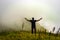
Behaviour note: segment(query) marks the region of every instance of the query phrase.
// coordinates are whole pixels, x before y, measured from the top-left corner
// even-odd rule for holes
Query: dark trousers
[[[32,28],[32,33],[33,35],[33,31],[36,35],[36,28]]]

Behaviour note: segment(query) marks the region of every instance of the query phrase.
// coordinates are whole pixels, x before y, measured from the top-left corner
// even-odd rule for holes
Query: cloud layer
[[[5,26],[5,25],[7,25],[9,29],[10,28],[16,29],[21,28],[24,18],[27,17],[29,19],[31,19],[31,17],[35,17],[35,19],[40,19],[38,18],[43,17],[43,19],[39,22],[37,23],[39,23],[47,29],[49,30],[53,30],[52,29],[55,25],[57,27],[58,26],[59,28],[60,24],[59,21],[60,23],[59,19],[60,20],[59,16],[60,17],[59,15],[60,13],[59,9],[60,11],[60,0],[1,0],[0,5],[1,3],[1,5],[0,9],[1,7],[0,11],[1,17],[0,21],[1,19],[0,23]],[[15,24],[20,27],[16,28],[18,27],[15,27]],[[7,27],[5,27],[5,28],[6,28]]]

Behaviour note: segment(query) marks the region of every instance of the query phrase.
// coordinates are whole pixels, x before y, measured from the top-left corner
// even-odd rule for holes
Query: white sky
[[[53,30],[51,29],[55,26],[57,26],[55,27],[60,26],[60,22],[59,24],[60,20],[59,22],[60,18],[60,10],[59,12],[60,8],[60,0],[0,0],[0,3],[1,7],[0,5],[1,10],[0,8],[1,20],[3,21],[0,21],[4,24],[9,25],[7,24],[11,25],[17,22],[18,24],[20,20],[21,21],[23,19],[21,18],[27,17],[28,19],[32,17],[35,17],[35,19],[39,19],[40,17],[44,17],[43,18],[39,23],[47,29],[49,30]],[[23,22],[21,22],[21,23],[22,23]]]

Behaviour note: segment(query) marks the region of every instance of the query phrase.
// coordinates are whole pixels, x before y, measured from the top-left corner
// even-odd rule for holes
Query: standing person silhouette
[[[27,20],[29,19],[25,18],[27,21],[31,22],[31,27],[32,31],[31,29],[33,35],[33,31],[34,31],[36,35],[36,22],[40,21],[42,18],[38,19],[39,20],[34,20],[34,17],[32,17],[32,20]]]

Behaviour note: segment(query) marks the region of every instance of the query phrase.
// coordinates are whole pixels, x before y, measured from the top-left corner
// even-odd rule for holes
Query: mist
[[[22,23],[24,22],[26,25],[26,21],[28,26],[30,23],[25,20],[24,18],[26,17],[27,19],[31,19],[33,16],[36,20],[40,18],[40,17],[44,18],[39,22],[38,23],[45,28],[50,31],[52,31],[53,27],[57,27],[56,28],[55,34],[56,32],[60,26],[60,22],[59,24],[60,20],[59,22],[60,18],[60,14],[59,16],[60,12],[59,9],[60,11],[60,0],[0,0],[0,6],[1,4],[0,9],[1,7],[0,12],[0,23],[1,27],[0,25],[0,31],[4,30],[2,31],[11,29],[14,30],[21,30],[22,28]],[[30,30],[30,25],[29,27],[25,27],[24,29],[26,30]]]

